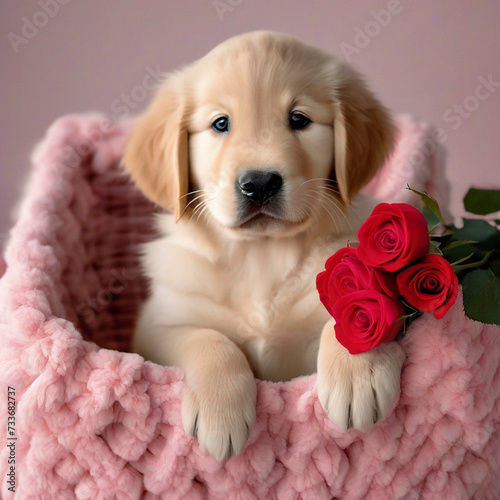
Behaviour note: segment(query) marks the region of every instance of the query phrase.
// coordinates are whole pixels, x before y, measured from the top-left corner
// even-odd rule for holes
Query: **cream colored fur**
[[[149,198],[175,213],[158,216],[159,238],[145,247],[144,268],[151,281],[151,294],[143,308],[134,339],[134,349],[149,360],[182,368],[187,376],[181,414],[185,431],[197,437],[201,448],[219,459],[240,452],[255,422],[256,377],[277,382],[318,371],[318,396],[329,417],[341,427],[366,428],[385,417],[398,392],[403,353],[396,343],[387,344],[362,355],[351,356],[336,340],[328,314],[319,300],[314,281],[328,257],[355,237],[358,228],[371,211],[375,201],[360,197],[357,192],[372,178],[392,147],[392,124],[386,112],[350,67],[325,53],[285,35],[259,31],[229,39],[191,66],[167,77],[146,113],[137,122],[123,160],[133,179]],[[238,174],[246,169],[272,169],[281,174],[280,211],[243,222],[234,187]],[[312,121],[304,130],[292,131],[287,120],[291,111],[304,113]],[[221,115],[231,117],[231,130],[222,134],[212,131],[212,122]]]

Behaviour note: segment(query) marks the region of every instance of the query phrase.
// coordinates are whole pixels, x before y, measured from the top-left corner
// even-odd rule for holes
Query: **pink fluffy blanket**
[[[0,490],[3,498],[78,499],[320,499],[429,499],[500,498],[500,372],[500,330],[465,319],[460,300],[441,322],[426,314],[412,325],[402,344],[407,354],[399,401],[388,419],[366,432],[340,431],[326,417],[316,396],[314,375],[283,383],[258,382],[257,423],[243,454],[220,463],[200,452],[195,441],[184,434],[180,421],[180,400],[184,383],[181,371],[144,361],[138,354],[127,353],[135,316],[146,291],[136,256],[137,245],[152,237],[150,221],[154,207],[121,175],[117,166],[129,128],[98,116],[69,116],[57,121],[34,153],[34,167],[6,253],[7,270],[0,282],[0,358],[3,395],[0,399]],[[442,173],[442,152],[429,127],[403,116],[398,121],[400,132],[396,152],[367,190],[387,200],[409,201],[409,192],[402,189],[406,183],[429,192],[447,204],[447,186]],[[7,391],[10,387],[15,403],[14,419],[7,429]]]

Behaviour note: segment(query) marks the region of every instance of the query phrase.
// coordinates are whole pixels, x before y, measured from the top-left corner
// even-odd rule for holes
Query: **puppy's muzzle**
[[[267,203],[281,190],[283,183],[283,178],[279,173],[273,172],[268,172],[257,170],[247,170],[240,174],[236,181],[236,190],[239,195],[250,200],[259,207],[261,207]]]

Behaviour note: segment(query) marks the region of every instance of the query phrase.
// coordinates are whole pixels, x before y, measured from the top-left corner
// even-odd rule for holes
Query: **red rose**
[[[399,319],[406,313],[402,304],[375,290],[360,290],[345,295],[339,299],[333,307],[332,314],[336,322],[335,329],[337,339],[352,354],[357,354],[373,348],[382,343],[394,340],[403,326],[403,320]]]
[[[410,205],[402,203],[391,204],[383,203],[376,206],[372,214],[360,228],[358,234],[359,243],[358,254],[359,258],[370,265],[388,271],[397,271],[416,260],[426,255],[429,250],[429,235],[427,225],[424,217],[418,210]]]
[[[458,279],[453,269],[446,259],[437,254],[429,254],[418,262],[399,273],[397,277],[397,282],[400,293],[407,302],[416,309],[427,312],[433,312],[436,319],[442,318],[455,302],[458,292]]]
[[[373,289],[395,298],[399,295],[395,282],[395,278],[391,275],[382,271],[369,267],[358,258],[356,249],[352,247],[346,247],[339,250],[332,256],[327,261],[325,265],[326,270],[318,274],[316,282],[321,301],[329,312],[332,314],[332,308],[339,298],[349,293],[360,290]]]

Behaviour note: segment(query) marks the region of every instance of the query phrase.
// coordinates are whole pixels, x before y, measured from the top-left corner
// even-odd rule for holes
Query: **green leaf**
[[[426,220],[429,233],[431,233],[441,225],[441,223],[439,220],[430,209],[426,206],[424,206],[423,213],[424,216]]]
[[[440,242],[438,242],[431,240],[430,242],[429,249],[429,253],[434,254],[441,255],[442,257],[443,253],[439,247],[440,247]]]
[[[475,255],[473,254],[475,253],[470,253],[470,254],[450,264],[452,265],[456,272],[456,267],[460,264],[466,261]]]
[[[476,256],[476,260],[481,260],[487,252],[478,248],[477,246],[470,244],[463,244],[447,250],[444,253],[445,258],[451,263],[455,262],[468,256],[472,254]]]
[[[445,246],[442,250],[444,252],[448,251],[461,246],[469,244],[473,244],[477,243],[476,241],[468,240],[463,240],[459,241],[454,241]]]
[[[474,214],[485,215],[499,211],[500,211],[500,190],[470,188],[464,199],[464,206],[467,211]]]
[[[467,241],[475,241],[475,244],[481,248],[487,250],[498,248],[500,248],[500,232],[496,227],[481,219],[463,219],[463,227],[454,230],[454,240]]]
[[[406,189],[408,189],[419,196],[423,201],[426,207],[428,207],[432,213],[435,217],[441,224],[446,225],[442,217],[439,205],[435,199],[430,196],[426,193],[418,191],[413,189],[407,184]]]
[[[493,252],[488,252],[481,261],[462,265],[455,265],[458,263],[453,264],[452,266],[456,274],[466,269],[469,269],[479,267],[486,263],[492,253]],[[469,256],[470,257],[473,255]]]
[[[462,280],[464,305],[465,312],[468,317],[474,320],[489,324],[493,324],[500,325],[500,278],[495,276],[491,271],[485,270],[476,270],[466,274]]]
[[[489,267],[492,273],[493,272],[496,276],[500,277],[500,259],[490,262]]]

